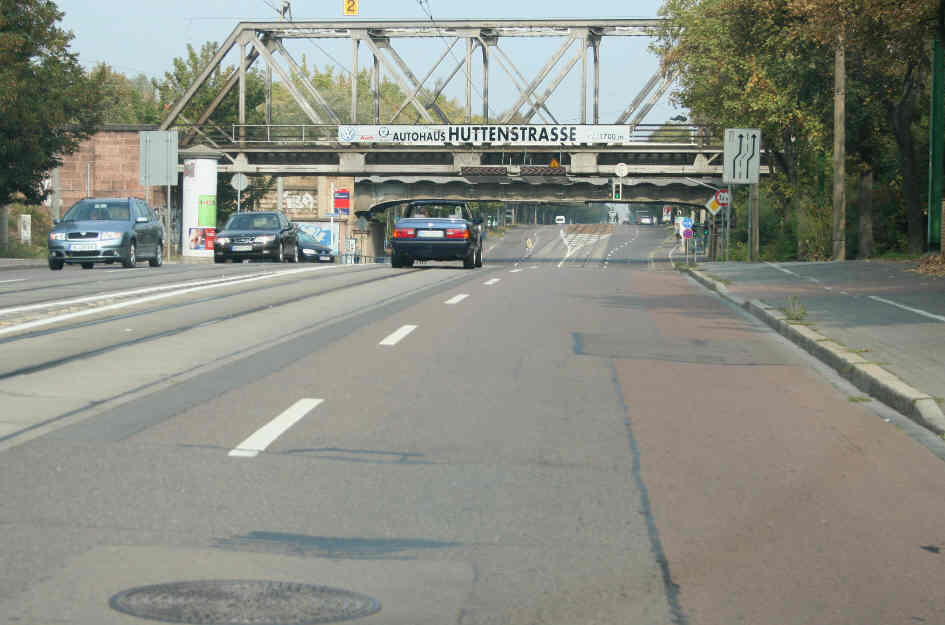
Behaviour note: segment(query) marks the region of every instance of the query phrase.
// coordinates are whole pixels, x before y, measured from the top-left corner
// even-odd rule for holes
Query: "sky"
[[[129,76],[141,74],[160,79],[172,66],[173,58],[185,56],[188,43],[198,49],[206,41],[223,42],[239,21],[278,20],[274,5],[281,5],[281,0],[169,0],[153,2],[102,0],[55,0],[65,14],[61,25],[75,34],[71,46],[86,68],[102,62]],[[598,0],[588,3],[559,0],[422,0],[370,0],[359,0],[359,19],[373,20],[392,19],[435,20],[448,19],[655,18],[663,0]],[[651,40],[645,37],[618,38],[607,37],[601,47],[601,123],[613,123],[658,68],[658,57],[647,50]],[[532,79],[563,41],[551,39],[515,40],[500,43],[503,49],[527,78]],[[294,42],[289,48],[299,61],[304,54],[310,66],[335,66],[339,72],[350,71],[351,54],[349,41],[327,42],[321,39],[317,46],[309,41]],[[420,41],[395,40],[392,45],[404,56],[415,74],[422,78],[447,47],[445,41],[428,39]],[[580,92],[580,69],[577,65],[549,101],[549,107],[560,123],[579,122]],[[343,0],[291,0],[292,16],[295,20],[351,20],[342,15]],[[494,65],[490,73],[490,107],[497,112],[513,104],[519,93],[501,69]],[[643,122],[660,123],[685,112],[673,107],[667,92]],[[464,103],[466,82],[459,77],[452,81],[446,94]],[[480,93],[482,76],[473,71],[474,92]],[[559,64],[538,92],[542,92],[563,65]],[[447,59],[440,68],[448,74],[455,62]],[[361,63],[364,68],[371,58],[362,46]],[[479,114],[483,106],[475,96],[472,110]],[[457,55],[464,56],[465,45],[453,48]],[[236,57],[231,55],[224,64],[236,64]]]

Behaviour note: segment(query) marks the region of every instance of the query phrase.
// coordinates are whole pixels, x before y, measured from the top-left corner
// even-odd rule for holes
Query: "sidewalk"
[[[945,278],[922,275],[913,271],[916,263],[873,261],[849,261],[814,263],[701,263],[691,268],[677,261],[677,268],[688,272],[702,284],[719,292],[721,296],[748,310],[780,333],[835,369],[864,392],[891,406],[937,434],[945,434],[945,416],[942,411],[945,400]],[[795,314],[788,318],[789,299],[795,303]]]
[[[11,270],[37,268],[43,268],[48,266],[46,259],[40,259],[34,258],[28,259],[0,258],[0,271]]]

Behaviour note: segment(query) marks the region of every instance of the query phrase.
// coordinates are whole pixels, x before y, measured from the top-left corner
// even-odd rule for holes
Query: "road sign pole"
[[[752,196],[751,189],[752,185],[749,185],[749,189],[747,209],[747,258],[748,262],[754,262],[753,252],[754,248],[753,231],[753,217]]]

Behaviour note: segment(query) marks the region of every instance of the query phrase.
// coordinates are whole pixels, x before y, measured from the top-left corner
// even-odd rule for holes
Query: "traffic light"
[[[622,182],[619,182],[615,180],[612,183],[612,200],[620,200],[622,195]]]

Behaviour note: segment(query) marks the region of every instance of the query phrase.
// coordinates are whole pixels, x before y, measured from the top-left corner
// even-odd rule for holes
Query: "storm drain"
[[[187,581],[139,587],[120,592],[111,598],[110,606],[117,611],[142,618],[165,622],[198,625],[308,625],[349,620],[374,614],[381,609],[380,603],[371,597],[345,590],[316,585],[260,580],[208,580],[204,581]]]

